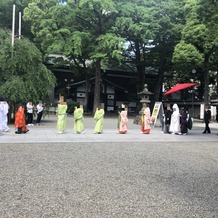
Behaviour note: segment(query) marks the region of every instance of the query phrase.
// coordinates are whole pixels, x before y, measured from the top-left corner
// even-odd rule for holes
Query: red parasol
[[[178,91],[189,88],[190,87],[192,87],[196,85],[195,83],[184,83],[182,84],[177,84],[172,88],[165,93],[163,94],[166,95],[171,94]]]

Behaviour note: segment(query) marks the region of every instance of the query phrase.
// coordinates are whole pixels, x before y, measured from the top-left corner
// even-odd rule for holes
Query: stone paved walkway
[[[109,117],[105,118],[104,123],[104,130],[103,134],[94,134],[94,121],[92,117],[85,117],[85,126],[86,134],[73,134],[73,119],[70,115],[67,120],[67,127],[66,134],[57,134],[56,127],[56,116],[50,116],[44,118],[41,126],[32,126],[28,127],[30,131],[26,134],[18,135],[14,133],[14,129],[13,125],[10,125],[10,131],[1,136],[0,137],[0,143],[28,143],[35,142],[33,143],[50,142],[119,142],[124,141],[128,142],[145,141],[149,141],[153,142],[158,141],[218,141],[218,136],[216,135],[218,132],[218,124],[214,122],[210,124],[212,133],[210,134],[202,134],[204,129],[204,125],[201,121],[197,120],[194,123],[193,129],[188,133],[190,134],[184,136],[178,135],[163,134],[160,127],[152,127],[150,135],[145,135],[140,133],[140,126],[133,123],[134,118],[129,118],[128,129],[128,133],[122,135],[116,133],[117,118],[113,117]]]

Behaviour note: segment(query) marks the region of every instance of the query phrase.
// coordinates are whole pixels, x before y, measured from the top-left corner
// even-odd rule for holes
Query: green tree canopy
[[[40,42],[42,50],[48,53],[55,53],[64,54],[78,66],[85,65],[83,64],[88,62],[93,64],[95,68],[95,85],[94,104],[94,108],[100,104],[100,88],[101,70],[102,64],[107,63],[110,57],[115,58],[122,58],[120,50],[120,46],[122,45],[122,39],[114,34],[111,29],[114,23],[114,19],[117,12],[112,0],[91,0],[69,1],[68,4],[63,5],[54,0],[52,1],[45,0],[44,2],[34,1],[25,9],[25,20],[30,21],[32,26],[31,30],[34,35],[37,42]]]
[[[124,1],[117,1],[117,7],[119,11],[119,15],[116,21],[115,31],[128,41],[128,48],[124,51],[125,61],[135,69],[138,77],[138,84],[137,82],[138,91],[142,90],[144,83],[148,80],[145,76],[145,71],[146,67],[152,67],[158,74],[157,78],[153,87],[155,101],[159,100],[163,80],[165,71],[170,71],[172,54],[175,46],[181,37],[181,32],[184,21],[183,9],[184,1],[167,0],[143,1],[138,0],[134,1],[122,0]]]
[[[0,91],[1,95],[6,96],[9,101],[16,103],[26,101],[30,99],[34,102],[41,100],[45,100],[49,97],[51,90],[55,84],[55,78],[53,74],[46,67],[43,63],[42,55],[40,51],[36,47],[36,46],[27,39],[20,39],[15,40],[14,48],[11,47],[10,37],[10,33],[0,29]]]
[[[178,63],[180,69],[185,69],[183,68],[189,69],[202,67],[204,59],[203,55],[200,53],[199,52],[196,47],[191,44],[189,44],[182,40],[179,44],[177,44],[174,51],[174,55],[172,60],[174,63]]]
[[[154,94],[155,101],[162,100],[162,89],[161,91],[163,81],[166,73],[173,73],[174,71],[172,63],[172,58],[174,49],[176,45],[181,38],[181,32],[183,28],[184,23],[184,10],[185,0],[179,0],[181,1],[173,0],[155,0],[154,8],[155,14],[154,18],[158,24],[158,28],[155,34],[154,40],[155,48],[151,49],[151,54],[152,54],[150,58],[154,67],[157,66],[158,70],[158,74],[157,79],[155,83],[155,87]]]
[[[117,18],[116,23],[113,29],[117,35],[121,35],[126,41],[126,47],[123,51],[124,59],[125,63],[133,69],[136,69],[137,78],[137,86],[139,92],[144,87],[145,77],[145,68],[147,61],[148,63],[149,50],[147,47],[148,41],[154,39],[155,33],[158,29],[158,25],[154,17],[154,9],[151,4],[149,8],[145,1],[123,1],[116,1],[116,7],[119,13]]]
[[[209,100],[209,88],[208,90],[209,82],[209,73],[213,66],[214,62],[217,63],[217,57],[214,56],[217,51],[218,45],[218,37],[217,18],[217,9],[218,9],[216,1],[189,0],[188,0],[185,6],[186,18],[186,23],[184,28],[182,32],[182,40],[176,47],[174,54],[173,62],[180,65],[182,64],[186,64],[188,68],[192,63],[192,68],[196,66],[201,66],[201,72],[203,72],[204,80],[202,81],[204,85],[204,100],[207,104]]]
[[[15,5],[15,35],[17,35],[18,37],[19,31],[19,13],[20,11],[22,16],[23,15],[23,11],[25,7],[27,7],[31,0],[18,0],[20,1],[12,0],[0,0],[0,6],[1,4],[0,11],[0,28],[5,28],[11,30],[12,28],[12,21],[13,9],[13,5]],[[30,31],[30,27],[28,23],[24,22],[21,17],[21,31],[22,35],[29,38],[30,39],[32,39],[32,35]]]

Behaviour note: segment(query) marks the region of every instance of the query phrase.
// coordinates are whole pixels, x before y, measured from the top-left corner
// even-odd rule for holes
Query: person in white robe
[[[3,129],[3,121],[4,107],[3,99],[0,97],[0,135],[2,135]]]
[[[9,106],[6,100],[7,99],[3,99],[3,106],[4,104],[3,109],[4,107],[3,112],[2,119],[3,119],[2,123],[3,121],[3,127],[2,128],[3,132],[8,132],[9,131],[8,122],[8,118]]]
[[[172,134],[180,134],[180,117],[179,108],[177,104],[174,104],[172,108],[173,108],[173,112],[171,116],[171,119],[169,131]]]

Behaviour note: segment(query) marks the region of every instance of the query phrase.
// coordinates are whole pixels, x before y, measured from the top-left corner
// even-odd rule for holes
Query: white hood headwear
[[[179,108],[177,104],[174,104],[172,108],[175,109],[173,111],[179,112]]]

